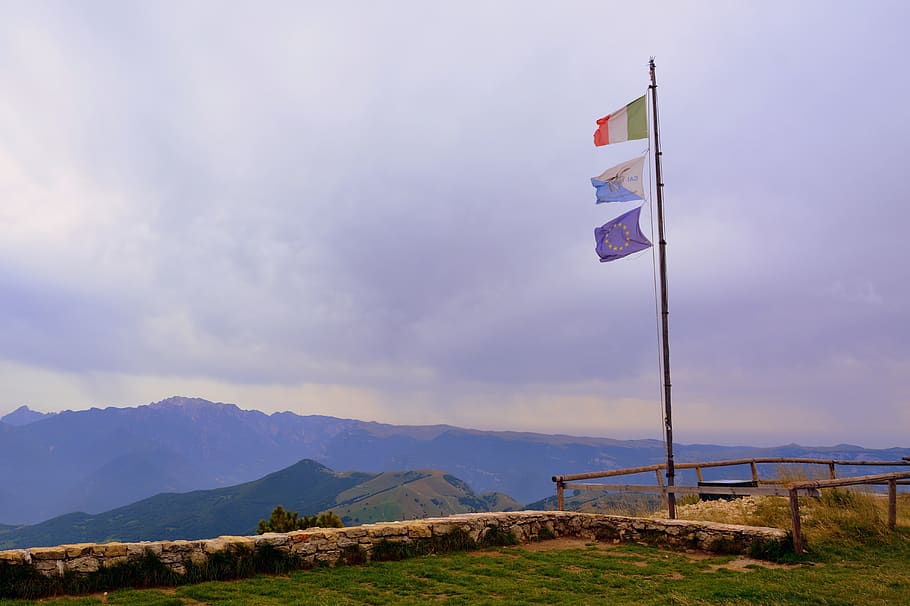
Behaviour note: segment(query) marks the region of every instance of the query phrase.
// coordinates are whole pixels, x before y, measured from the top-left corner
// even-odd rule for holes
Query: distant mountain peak
[[[216,405],[213,402],[197,397],[171,396],[160,401],[152,403],[148,406],[157,407],[182,408],[198,408]]]
[[[197,411],[216,408],[228,408],[234,410],[241,410],[234,404],[230,403],[214,402],[202,398],[194,397],[172,396],[170,397],[148,405],[154,408],[175,408],[190,411]]]
[[[213,402],[197,397],[173,396],[145,406],[149,409],[166,414],[174,414],[195,421],[203,419],[213,420],[228,417],[238,417],[253,413],[241,410],[237,405],[230,403]]]
[[[10,425],[19,426],[24,426],[51,416],[53,416],[58,413],[44,413],[37,411],[31,410],[27,405],[23,405],[10,413],[0,418],[0,422],[6,423]]]

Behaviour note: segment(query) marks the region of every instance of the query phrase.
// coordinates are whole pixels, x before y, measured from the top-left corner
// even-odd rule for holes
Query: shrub
[[[782,541],[772,540],[764,540],[760,539],[756,540],[750,545],[749,554],[752,558],[762,560],[777,562],[792,561],[795,557],[792,544],[792,534],[788,531],[786,540]]]
[[[790,527],[791,521],[791,516],[789,502],[787,498],[783,497],[763,497],[765,498],[755,499],[756,504],[751,517],[746,522],[751,525],[780,528],[786,529]]]
[[[412,542],[396,541],[390,541],[387,539],[382,539],[373,546],[372,553],[372,560],[379,562],[392,561],[398,561],[420,555],[417,544]]]
[[[482,534],[480,544],[485,547],[498,546],[509,546],[518,544],[518,540],[512,532],[498,525],[489,525]]]
[[[0,599],[5,598],[34,599],[50,595],[48,586],[49,580],[41,574],[31,565],[15,565],[4,563],[0,565]]]
[[[435,536],[425,542],[429,549],[426,553],[444,553],[473,550],[477,548],[477,543],[471,537],[467,531],[461,528],[455,528],[445,534]],[[422,540],[421,544],[425,543]]]
[[[345,527],[341,519],[331,511],[316,515],[299,517],[299,513],[285,510],[281,505],[277,505],[272,512],[268,521],[260,519],[257,529],[257,534],[262,534],[269,532],[287,533],[292,531],[315,527],[326,528],[338,528]]]
[[[875,496],[854,490],[831,489],[822,491],[820,498],[816,500],[808,500],[806,509],[804,526],[819,539],[843,542],[860,543],[879,542],[887,540],[890,534],[884,517]]]
[[[419,556],[433,554],[439,554],[472,550],[477,548],[478,544],[473,540],[468,532],[460,528],[456,528],[447,533],[428,538],[409,541],[390,541],[386,539],[381,540],[373,546],[372,557],[373,561],[396,561]]]
[[[273,574],[286,574],[292,570],[311,567],[299,557],[287,551],[278,548],[268,543],[257,545],[254,555],[254,559],[255,571],[258,573]]]
[[[365,550],[359,545],[350,545],[343,548],[340,555],[339,564],[350,565],[361,565],[367,563],[367,555]]]
[[[0,598],[34,599],[59,594],[77,594],[104,591],[124,587],[144,587],[176,585],[182,578],[166,567],[159,558],[150,552],[146,552],[140,559],[130,562],[117,564],[86,574],[69,572],[62,576],[47,577],[37,571],[33,565],[0,565]]]
[[[679,506],[693,505],[700,502],[700,496],[696,493],[689,493],[677,497],[676,501],[676,505]]]
[[[228,551],[211,554],[205,564],[196,564],[188,560],[181,563],[187,572],[181,575],[171,570],[152,552],[148,551],[139,559],[108,566],[87,574],[69,572],[61,577],[46,577],[29,564],[0,564],[0,598],[36,599],[59,594],[85,594],[128,587],[137,588],[174,586],[209,581],[238,579],[259,573],[272,574],[284,574],[292,570],[310,567],[297,556],[268,544],[261,544],[255,551],[241,547]],[[345,563],[363,563],[366,556],[345,552],[343,556]]]

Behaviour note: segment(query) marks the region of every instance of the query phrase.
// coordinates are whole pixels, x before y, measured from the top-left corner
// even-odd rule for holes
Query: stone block
[[[98,571],[101,567],[100,561],[98,557],[91,555],[86,555],[68,560],[64,562],[64,570],[82,574],[85,574]]]
[[[15,549],[17,550],[0,551],[0,562],[16,565],[23,564],[28,564],[32,562],[31,557],[28,551],[23,549]]]
[[[32,548],[28,550],[33,560],[62,560],[66,555],[65,549],[61,545],[56,547],[42,547]]]
[[[60,546],[65,550],[67,558],[75,558],[93,554],[96,547],[100,547],[101,546],[93,543],[81,543],[77,544],[68,544]]]
[[[65,570],[64,567],[64,563],[62,559],[45,559],[41,560],[33,560],[33,565],[38,572],[46,576],[63,576]]]
[[[205,542],[204,551],[207,554],[213,554],[223,552],[229,549],[229,543],[220,538],[216,539],[212,539]]]
[[[429,538],[432,536],[432,532],[430,528],[425,524],[413,524],[408,527],[407,532],[407,536],[411,538]]]
[[[433,523],[429,525],[432,536],[439,536],[449,534],[453,529],[458,528],[462,528],[463,526],[457,524],[451,523]]]
[[[266,543],[275,547],[288,547],[290,540],[287,534],[279,533],[265,533],[254,538],[255,544],[258,545],[264,543]]]
[[[132,559],[138,559],[142,557],[147,553],[150,553],[155,556],[160,556],[162,552],[162,544],[159,542],[141,542],[139,543],[126,543],[127,555]]]
[[[92,552],[99,553],[106,558],[110,558],[126,556],[128,552],[127,545],[123,543],[107,543],[109,544],[98,545],[96,549]]]
[[[298,543],[306,541],[310,539],[311,533],[304,530],[297,531],[293,531],[287,534],[291,543]]]
[[[316,554],[318,550],[317,546],[313,543],[309,542],[301,542],[293,545],[292,550],[295,554],[307,556]]]
[[[338,534],[347,538],[358,539],[367,535],[366,530],[361,527],[353,527],[339,530]]]
[[[316,564],[315,553],[311,553],[313,554],[306,554],[302,556],[302,561],[307,565],[312,565]]]
[[[379,529],[379,536],[385,538],[399,536],[407,536],[407,528],[399,526],[398,527],[391,525],[385,525]]]

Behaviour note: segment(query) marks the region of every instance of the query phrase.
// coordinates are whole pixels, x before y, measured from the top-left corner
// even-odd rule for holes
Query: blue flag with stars
[[[643,235],[639,227],[639,217],[641,206],[617,217],[611,221],[594,230],[596,245],[595,249],[602,262],[608,262],[651,247],[652,243]]]

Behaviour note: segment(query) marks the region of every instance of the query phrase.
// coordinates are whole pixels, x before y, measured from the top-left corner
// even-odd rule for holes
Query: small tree
[[[299,528],[302,529],[314,527],[327,528],[342,528],[344,525],[339,517],[331,511],[308,517],[304,515],[301,519]]]
[[[333,527],[339,528],[344,526],[340,518],[331,511],[300,518],[298,513],[285,510],[281,505],[277,505],[272,512],[268,521],[260,519],[257,529],[257,534],[263,534],[267,532],[275,532],[284,533],[314,527],[328,528]]]
[[[280,503],[273,510],[268,521],[264,520],[259,521],[257,529],[257,534],[262,534],[268,532],[278,532],[285,533],[297,529],[298,519],[298,513],[286,511]]]

